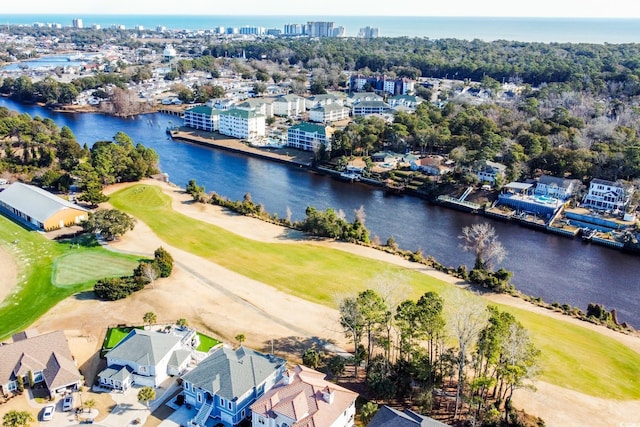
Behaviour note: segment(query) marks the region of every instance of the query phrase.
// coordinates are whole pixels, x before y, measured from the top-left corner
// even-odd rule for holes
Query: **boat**
[[[356,173],[348,171],[340,173],[340,179],[350,182],[360,181],[360,175]]]
[[[81,54],[77,54],[69,55],[67,58],[68,61],[80,61],[84,59],[84,55],[80,53]]]
[[[598,231],[595,229],[591,229],[587,227],[585,227],[581,229],[582,240],[590,240],[594,237],[595,237]]]

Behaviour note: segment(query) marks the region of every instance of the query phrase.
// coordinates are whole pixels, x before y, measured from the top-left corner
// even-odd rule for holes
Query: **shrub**
[[[160,274],[160,277],[165,278],[170,276],[172,272],[174,261],[172,256],[163,248],[159,247],[154,253],[154,261],[157,267]]]

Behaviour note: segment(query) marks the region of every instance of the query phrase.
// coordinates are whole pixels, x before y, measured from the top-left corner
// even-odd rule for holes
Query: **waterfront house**
[[[503,179],[505,175],[506,166],[500,163],[485,160],[477,164],[474,171],[481,183],[487,182],[492,185],[495,185],[497,179]]]
[[[229,136],[250,141],[264,137],[266,133],[265,116],[255,112],[235,108],[224,111],[219,114],[219,133]]]
[[[588,192],[584,197],[582,203],[584,208],[589,208],[600,211],[623,212],[628,204],[633,193],[633,187],[624,185],[619,183],[600,179],[592,179]]]
[[[293,94],[289,94],[287,95],[282,95],[274,99],[273,104],[273,112],[276,116],[287,117],[294,117],[300,115],[305,112],[305,99],[297,95]]]
[[[98,374],[99,385],[118,390],[125,390],[134,384],[144,386],[157,387],[170,376],[179,375],[187,366],[191,359],[191,345],[195,335],[195,331],[187,328],[174,329],[169,332],[161,332],[134,328],[112,349],[105,354],[107,368]]]
[[[88,218],[88,210],[37,187],[19,182],[15,182],[0,193],[0,211],[23,222],[39,230],[53,230],[80,223]]]
[[[331,140],[334,130],[332,127],[318,125],[306,122],[303,122],[290,127],[287,132],[287,146],[307,151],[315,151],[322,145],[324,145],[326,151],[331,151]]]
[[[421,415],[409,409],[402,411],[401,411],[385,405],[381,406],[367,425],[367,427],[447,427],[448,425],[433,419],[427,416]]]
[[[450,166],[445,164],[442,156],[435,155],[433,156],[429,156],[416,160],[418,161],[411,162],[410,166],[412,170],[418,170],[430,175],[436,176],[440,176],[447,173],[451,173],[453,170]]]
[[[266,393],[251,406],[252,418],[252,427],[275,427],[288,426],[311,427],[317,426],[338,427],[350,427],[354,425],[355,413],[355,404],[358,394],[326,380],[324,374],[298,364],[294,369],[285,372],[280,382]]]
[[[363,117],[376,114],[381,116],[389,110],[389,105],[382,101],[362,101],[358,103],[353,105],[352,110],[352,116],[355,117],[361,116]]]
[[[43,386],[51,397],[66,390],[76,390],[82,385],[82,377],[75,363],[63,331],[56,331],[44,334],[39,334],[34,330],[29,330],[12,335],[12,341],[0,344],[0,393],[7,395],[18,391],[20,381],[26,389],[32,384],[37,387]]]
[[[219,115],[222,111],[206,106],[196,106],[185,111],[183,117],[183,126],[194,129],[211,132],[219,130]]]
[[[188,425],[192,427],[204,427],[209,418],[234,426],[251,416],[250,407],[254,402],[273,387],[281,378],[286,366],[286,361],[271,354],[264,354],[242,346],[235,350],[225,346],[215,350],[196,367],[182,377],[182,387],[186,403],[193,406],[197,410],[197,414],[190,421]]]
[[[343,106],[339,104],[327,104],[329,105],[320,106],[309,111],[309,120],[313,122],[322,123],[329,123],[349,118],[349,114],[350,112],[349,108]]]
[[[580,181],[561,178],[545,175],[541,175],[537,182],[534,191],[536,195],[547,196],[556,198],[566,200],[573,196],[577,191],[580,185]]]

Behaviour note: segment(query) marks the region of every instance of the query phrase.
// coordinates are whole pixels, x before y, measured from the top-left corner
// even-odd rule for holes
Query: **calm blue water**
[[[0,15],[0,25],[13,24],[31,25],[37,22],[44,23],[58,23],[64,26],[70,26],[74,18],[82,18],[85,27],[89,27],[93,24],[99,24],[104,28],[117,24],[125,25],[127,29],[132,29],[137,25],[143,25],[145,29],[155,29],[159,24],[169,29],[212,29],[219,26],[228,27],[258,26],[283,30],[285,24],[296,23],[304,24],[308,21],[333,21],[335,26],[345,26],[347,36],[356,36],[360,28],[368,26],[380,28],[380,36],[389,37],[425,37],[430,39],[453,38],[470,40],[475,39],[490,41],[501,39],[533,42],[640,43],[640,19],[559,18],[486,18],[464,17],[421,17],[357,16],[227,16],[101,15]]]
[[[123,119],[95,114],[62,114],[38,107],[19,104],[5,98],[0,98],[0,105],[29,115],[52,118],[59,126],[68,126],[81,144],[91,145],[98,140],[111,140],[118,130],[126,133],[136,142],[158,151],[162,171],[169,174],[170,181],[184,188],[190,179],[194,179],[209,192],[214,191],[235,200],[241,199],[248,191],[256,203],[263,203],[266,210],[284,217],[290,208],[294,221],[304,218],[306,206],[313,206],[319,209],[333,208],[344,211],[348,220],[353,220],[355,209],[365,206],[367,228],[384,242],[392,235],[402,248],[421,251],[448,266],[473,265],[473,256],[460,250],[457,237],[463,227],[479,222],[491,221],[509,254],[501,266],[514,272],[513,282],[519,290],[549,302],[567,303],[584,309],[592,302],[604,304],[608,309],[616,308],[620,319],[640,327],[640,257],[573,239],[548,234],[514,225],[431,205],[419,199],[407,196],[387,196],[382,190],[362,184],[350,184],[294,167],[167,139],[165,132],[167,125],[176,125],[178,118],[159,113]]]

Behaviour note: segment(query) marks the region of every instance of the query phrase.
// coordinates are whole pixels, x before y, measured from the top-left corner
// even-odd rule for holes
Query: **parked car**
[[[64,412],[71,411],[73,407],[73,395],[69,395],[64,398],[63,403],[62,409]]]
[[[43,408],[42,415],[42,421],[49,421],[53,419],[53,415],[55,410],[55,406],[53,405],[48,405]]]

